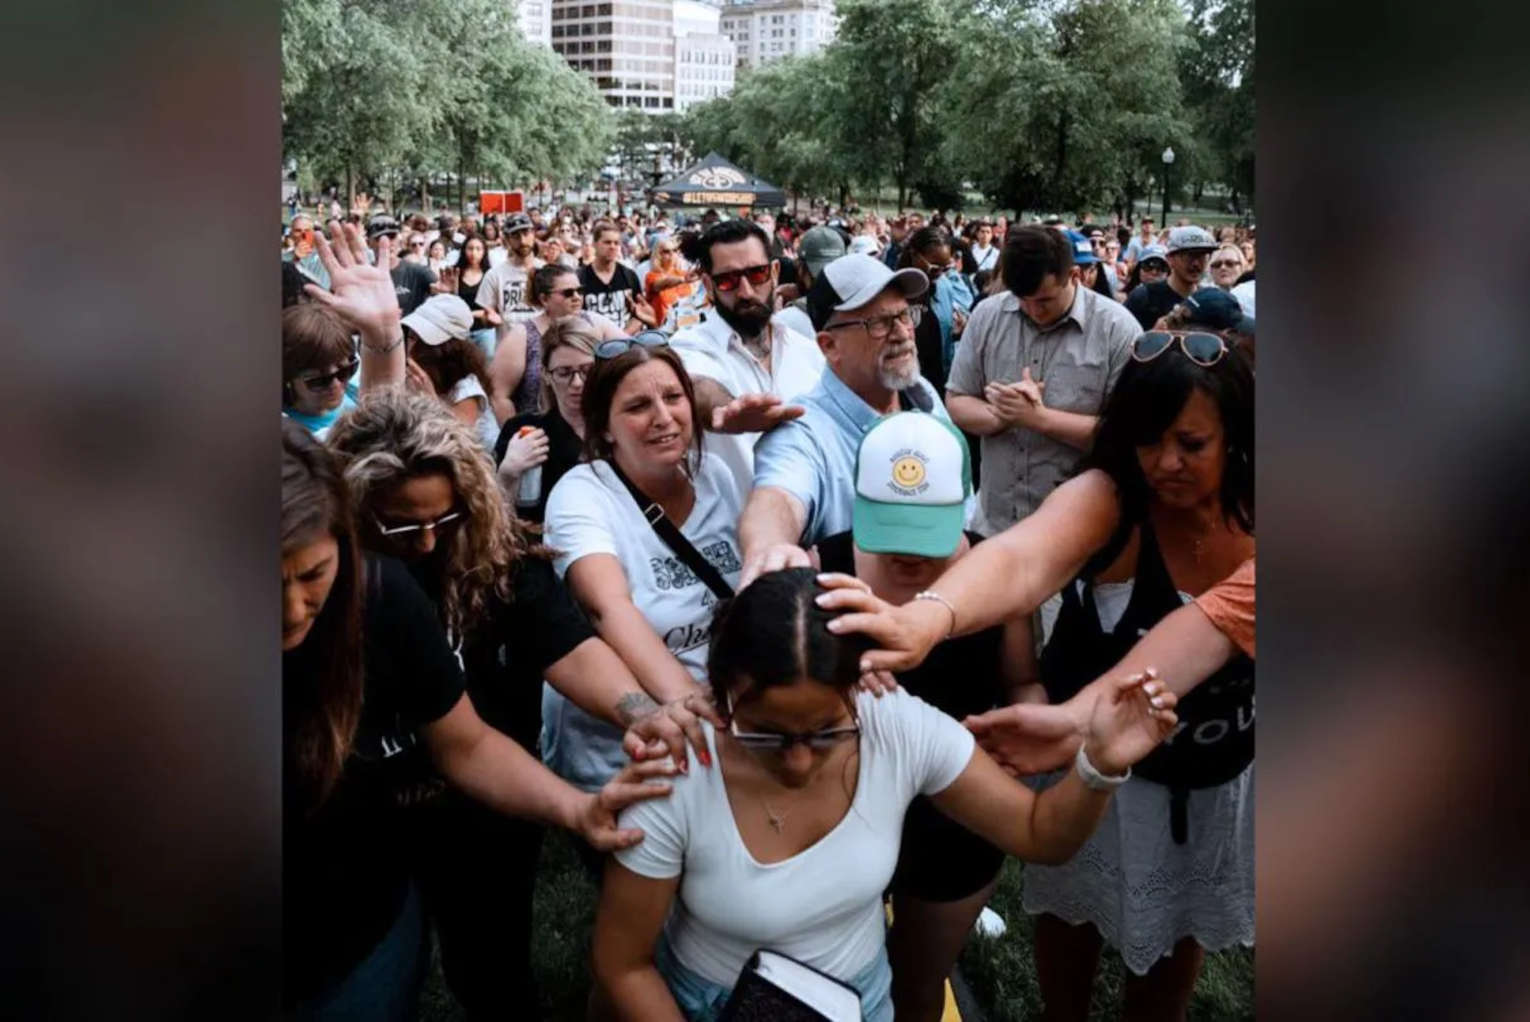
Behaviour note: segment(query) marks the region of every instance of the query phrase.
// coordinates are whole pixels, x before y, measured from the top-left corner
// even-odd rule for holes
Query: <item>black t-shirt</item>
[[[1143,330],[1151,330],[1156,322],[1185,300],[1165,281],[1160,281],[1149,284],[1139,284],[1128,297],[1125,304],[1126,309],[1135,316]]]
[[[597,634],[548,559],[527,555],[517,562],[512,579],[511,601],[494,603],[484,625],[469,636],[463,651],[470,695],[481,717],[534,754],[541,726],[541,701],[543,678],[548,667],[570,654],[577,647]]]
[[[617,262],[609,282],[603,282],[596,273],[593,264],[583,266],[577,271],[583,294],[584,311],[602,316],[624,331],[633,311],[633,297],[643,293],[642,285],[634,270]]]
[[[391,273],[402,316],[408,315],[431,295],[430,287],[437,281],[436,275],[427,267],[402,259]]]
[[[367,554],[363,631],[363,707],[352,750],[333,793],[316,812],[309,816],[300,803],[289,756],[284,787],[283,867],[285,999],[291,1003],[311,997],[352,970],[380,941],[398,915],[408,883],[406,849],[397,829],[395,786],[418,744],[418,728],[441,718],[457,704],[464,692],[463,674],[442,630],[435,607],[400,562]],[[301,647],[283,656],[285,734],[292,735],[297,716],[320,682],[312,648]]]
[[[993,627],[937,644],[922,664],[912,670],[895,675],[900,685],[913,694],[958,720],[992,709],[999,704],[1002,687],[1001,668],[1003,626]],[[846,531],[824,538],[817,545],[822,571],[855,575],[853,533]],[[974,546],[983,541],[981,536],[967,531],[969,542]]]
[[[582,441],[555,409],[544,414],[528,413],[515,416],[504,424],[495,445],[495,465],[503,461],[508,445],[520,428],[530,426],[543,429],[547,434],[549,446],[547,459],[541,466],[542,471],[540,496],[534,506],[515,505],[515,514],[522,519],[539,524],[544,523],[547,500],[553,487],[569,470],[580,462],[582,455]]]

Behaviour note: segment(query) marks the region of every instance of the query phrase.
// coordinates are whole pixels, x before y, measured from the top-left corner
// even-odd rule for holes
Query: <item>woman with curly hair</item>
[[[367,397],[333,429],[329,443],[341,455],[363,546],[400,559],[435,606],[437,617],[465,672],[467,689],[485,722],[529,750],[536,750],[542,681],[614,728],[636,727],[645,738],[666,740],[677,763],[685,763],[685,740],[678,720],[700,737],[694,717],[678,706],[662,713],[618,657],[593,631],[555,574],[544,550],[533,546],[505,505],[492,465],[472,434],[433,398],[393,388]],[[404,749],[400,762],[417,761],[395,796],[410,807],[416,825],[406,828],[418,877],[439,930],[447,980],[470,1013],[511,1017],[528,995],[531,890],[543,829],[531,821],[507,820],[443,788],[428,762]]]
[[[281,547],[282,594],[284,1003],[291,1018],[407,1020],[414,1017],[428,953],[419,900],[400,833],[399,773],[427,754],[443,778],[497,819],[509,814],[565,825],[602,848],[626,847],[642,839],[640,831],[617,829],[615,811],[639,799],[664,794],[667,786],[647,787],[640,782],[672,771],[634,767],[598,796],[579,792],[554,776],[522,749],[484,725],[464,691],[462,674],[428,600],[400,563],[359,549],[348,488],[333,453],[292,420],[282,420]]]

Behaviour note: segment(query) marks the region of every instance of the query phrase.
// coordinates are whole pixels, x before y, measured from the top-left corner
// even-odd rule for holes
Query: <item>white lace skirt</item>
[[[1186,844],[1175,844],[1170,833],[1169,788],[1133,778],[1116,791],[1097,830],[1070,861],[1060,866],[1025,865],[1023,876],[1023,906],[1030,914],[1049,913],[1073,925],[1093,923],[1133,973],[1143,975],[1182,938],[1193,937],[1210,952],[1254,943],[1254,765],[1222,786],[1189,792]]]

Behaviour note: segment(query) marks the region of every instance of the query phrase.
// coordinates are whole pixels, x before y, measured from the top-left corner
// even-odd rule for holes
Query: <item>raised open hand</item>
[[[366,247],[359,230],[352,224],[332,224],[329,240],[316,231],[315,238],[320,260],[331,278],[329,291],[312,284],[305,285],[305,290],[311,297],[335,310],[351,328],[362,334],[387,335],[395,333],[401,314],[389,267],[392,239],[385,237],[380,240],[376,265],[368,263]]]
[[[780,397],[769,394],[744,394],[725,405],[713,409],[711,428],[713,432],[734,434],[766,431],[783,422],[795,419],[805,414],[805,407],[796,405],[786,405]]]

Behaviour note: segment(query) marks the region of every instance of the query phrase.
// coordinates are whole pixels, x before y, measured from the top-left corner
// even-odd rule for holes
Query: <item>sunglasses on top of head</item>
[[[327,390],[336,382],[345,382],[353,376],[359,366],[359,361],[352,360],[327,373],[298,378],[303,385],[312,391],[319,392]]]
[[[1200,331],[1151,331],[1141,335],[1132,342],[1130,350],[1131,357],[1138,362],[1149,362],[1159,357],[1177,343],[1187,358],[1198,365],[1209,368],[1219,362],[1227,353],[1227,343],[1218,335]]]
[[[735,270],[711,274],[711,278],[717,290],[721,292],[730,292],[736,290],[743,279],[747,279],[751,286],[762,286],[770,280],[771,268],[767,263]]]
[[[660,331],[651,329],[642,331],[632,337],[614,338],[603,342],[596,346],[594,352],[596,359],[605,360],[615,358],[638,346],[652,349],[667,345],[669,341],[669,337]]]

